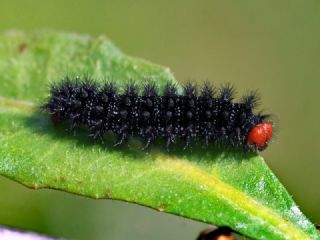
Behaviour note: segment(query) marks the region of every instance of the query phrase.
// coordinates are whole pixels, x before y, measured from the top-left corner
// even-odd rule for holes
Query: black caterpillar
[[[90,80],[71,80],[67,78],[59,83],[51,86],[50,96],[46,104],[41,107],[49,113],[54,124],[65,120],[69,121],[72,130],[82,125],[87,126],[90,131],[90,136],[95,139],[103,137],[105,133],[111,132],[118,137],[117,145],[127,141],[132,136],[141,136],[145,142],[144,149],[148,148],[158,137],[164,139],[167,150],[178,138],[184,140],[186,149],[193,140],[202,141],[206,147],[212,143],[219,145],[224,144],[259,151],[265,149],[272,137],[272,124],[263,120],[269,116],[262,114],[255,114],[253,110],[257,104],[256,94],[250,94],[244,97],[238,102],[233,102],[234,89],[229,85],[221,88],[218,95],[211,86],[207,84],[203,86],[199,94],[196,87],[188,83],[183,89],[183,94],[178,94],[176,86],[168,83],[162,92],[158,90],[154,83],[150,82],[145,85],[143,90],[140,94],[137,86],[132,83],[127,85],[124,91],[119,92],[114,83],[106,83],[102,86]]]

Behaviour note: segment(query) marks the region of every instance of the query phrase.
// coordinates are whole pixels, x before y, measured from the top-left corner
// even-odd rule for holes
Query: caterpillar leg
[[[142,150],[146,150],[149,149],[150,145],[151,147],[152,142],[153,142],[151,137],[147,139],[146,142],[146,143],[142,149]]]
[[[168,136],[166,139],[166,148],[167,152],[170,152],[170,148],[171,144],[173,144],[175,141],[175,136]]]
[[[102,138],[104,133],[105,133],[105,129],[103,128],[103,124],[102,120],[98,120],[100,121],[95,121],[90,123],[90,132],[89,136],[93,138],[94,140],[98,138],[100,138],[102,141],[103,142]]]
[[[166,141],[166,149],[168,153],[170,150],[170,145],[175,142],[175,138],[176,136],[173,129],[174,129],[172,124],[168,124],[170,125],[166,126],[164,134]]]
[[[154,140],[155,138],[155,134],[154,136],[153,130],[151,126],[148,126],[145,130],[143,134],[145,139],[147,140],[145,141],[146,143],[144,147],[141,149],[144,150],[148,149]]]
[[[185,150],[190,148],[191,137],[189,134],[186,138],[184,148],[183,149]]]
[[[209,143],[210,137],[208,133],[206,136],[205,134],[205,138],[204,145],[207,149],[209,145]]]
[[[120,131],[119,138],[117,139],[121,139],[115,144],[114,143],[114,147],[121,145],[123,143],[128,141],[128,136],[129,138],[128,131],[128,127],[129,126],[125,125],[120,129],[119,133]]]
[[[184,134],[185,136],[185,144],[184,149],[186,149],[190,148],[190,146],[191,140],[194,135],[193,126],[191,123],[185,130]]]
[[[127,142],[128,138],[128,135],[125,133],[123,133],[119,139],[121,139],[113,145],[115,147],[121,145],[125,142]]]

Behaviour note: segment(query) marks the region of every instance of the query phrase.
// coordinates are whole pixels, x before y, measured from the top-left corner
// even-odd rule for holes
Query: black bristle
[[[191,97],[196,96],[197,92],[196,86],[189,82],[184,88],[184,93],[185,97]]]
[[[229,83],[227,84],[220,89],[220,99],[225,102],[230,102],[234,99],[235,91],[234,87],[230,84]]]
[[[209,83],[205,83],[201,91],[201,97],[210,98],[214,97],[215,91],[215,90]]]
[[[165,87],[164,92],[164,94],[162,95],[169,96],[176,96],[177,94],[177,87],[173,84],[168,83]]]
[[[200,89],[190,83],[185,86],[183,94],[178,94],[176,85],[170,84],[166,85],[162,94],[153,82],[147,82],[142,90],[133,83],[129,83],[121,93],[113,82],[106,83],[101,86],[89,79],[82,81],[78,79],[74,80],[67,78],[61,82],[51,86],[49,101],[41,107],[53,116],[55,122],[65,120],[70,122],[70,128],[75,129],[81,125],[89,127],[91,137],[102,139],[105,133],[110,132],[117,136],[118,140],[116,145],[126,142],[131,136],[140,136],[145,142],[144,148],[148,148],[158,137],[164,139],[167,150],[178,138],[183,140],[185,147],[189,147],[192,142],[201,140],[201,144],[207,146],[211,143],[242,147],[248,150],[247,137],[251,129],[264,121],[270,115],[256,114],[252,111],[257,105],[259,99],[255,91],[245,95],[240,102],[234,102],[234,88],[229,84],[220,89],[220,93],[216,98],[214,89],[210,84],[206,84]]]
[[[260,98],[258,93],[257,91],[253,91],[251,92],[250,92],[242,97],[242,98],[241,102],[245,105],[247,109],[253,109],[257,108],[260,102]]]
[[[143,95],[149,97],[156,97],[158,94],[158,90],[154,82],[148,82],[144,87]]]

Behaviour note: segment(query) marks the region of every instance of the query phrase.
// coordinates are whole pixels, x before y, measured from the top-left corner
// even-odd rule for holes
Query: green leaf
[[[160,87],[169,82],[176,82],[168,69],[139,59],[126,56],[105,37],[94,38],[72,34],[49,32],[41,32],[25,33],[12,31],[0,34],[0,173],[31,188],[53,188],[94,198],[116,199],[136,203],[166,212],[221,226],[229,226],[247,236],[259,239],[320,239],[316,229],[301,212],[285,189],[267,166],[260,156],[253,154],[248,154],[226,149],[202,150],[200,146],[195,146],[192,152],[179,150],[182,147],[177,146],[169,153],[163,151],[160,144],[151,148],[151,152],[140,151],[141,143],[136,139],[131,140],[130,147],[113,148],[111,142],[113,136],[109,136],[104,144],[90,141],[85,130],[81,130],[74,136],[65,131],[66,126],[53,127],[47,115],[39,112],[36,107],[43,103],[48,95],[48,84],[60,80],[67,75],[76,76],[88,75],[102,82],[105,78],[114,78],[120,86],[132,78],[141,86],[147,78],[155,79]]]

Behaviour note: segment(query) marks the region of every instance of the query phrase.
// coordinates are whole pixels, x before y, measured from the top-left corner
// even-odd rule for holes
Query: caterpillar
[[[120,92],[115,83],[109,82],[100,85],[92,80],[83,80],[66,78],[50,87],[50,95],[47,101],[41,108],[50,114],[52,122],[55,125],[63,121],[68,121],[72,130],[84,125],[89,129],[89,136],[95,139],[102,138],[108,131],[117,136],[116,146],[128,141],[131,136],[140,136],[144,141],[144,149],[149,148],[157,138],[164,139],[167,151],[178,138],[184,141],[184,148],[189,148],[193,141],[202,141],[204,146],[215,145],[226,145],[234,147],[239,147],[245,150],[262,151],[267,147],[272,137],[273,124],[268,119],[269,115],[254,112],[258,102],[256,94],[252,93],[245,96],[238,102],[234,101],[234,88],[228,84],[218,91],[208,84],[204,85],[199,92],[196,86],[190,83],[183,87],[183,93],[179,94],[177,88],[174,84],[167,84],[161,92],[153,82],[147,82],[141,92],[135,83],[130,83]]]

